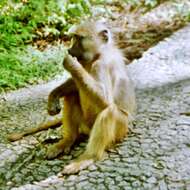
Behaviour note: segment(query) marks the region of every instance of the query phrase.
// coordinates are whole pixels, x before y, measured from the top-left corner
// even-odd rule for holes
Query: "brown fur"
[[[89,134],[89,140],[85,151],[81,156],[65,167],[63,173],[69,174],[78,172],[80,170],[85,168],[96,160],[102,160],[105,150],[118,141],[123,140],[128,130],[128,125],[135,111],[135,97],[133,87],[127,73],[123,55],[120,51],[114,44],[109,30],[103,25],[97,22],[86,22],[70,30],[75,39],[75,42],[70,50],[63,63],[64,68],[71,74],[72,78],[68,79],[65,83],[58,87],[50,93],[49,97],[48,108],[50,114],[55,115],[60,111],[59,100],[60,97],[64,97],[63,120],[63,138],[49,149],[47,153],[47,158],[53,158],[63,151],[68,152],[80,134]]]

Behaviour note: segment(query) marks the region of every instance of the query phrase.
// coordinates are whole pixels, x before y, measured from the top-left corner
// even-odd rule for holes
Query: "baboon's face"
[[[111,38],[108,34],[108,28],[103,25],[97,22],[86,22],[84,23],[79,25],[72,28],[70,32],[70,35],[71,33],[73,37],[72,39],[73,41],[72,46],[69,50],[69,52],[72,56],[77,57],[77,59],[83,63],[89,63],[93,61],[97,56],[98,55],[100,55],[102,50],[101,49],[109,40]]]
[[[93,60],[94,58],[98,53],[98,44],[99,40],[97,38],[96,40],[94,36],[86,36],[74,35],[72,39],[72,46],[69,50],[69,54],[70,54],[75,57],[77,57],[77,59],[82,61],[89,62]]]

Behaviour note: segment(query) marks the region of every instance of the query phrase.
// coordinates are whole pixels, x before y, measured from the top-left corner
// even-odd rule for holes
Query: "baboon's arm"
[[[59,113],[61,109],[61,108],[59,100],[60,98],[71,94],[77,93],[77,89],[74,81],[72,78],[68,78],[70,79],[67,79],[64,83],[57,87],[52,91],[51,92],[48,97],[48,113],[51,115],[55,115]]]
[[[77,90],[74,80],[71,78],[68,79],[63,83],[59,86],[57,87],[53,90],[51,92],[49,96],[49,98],[54,97],[60,97],[58,98],[69,95],[72,93],[78,92],[77,91]]]
[[[92,102],[97,105],[101,108],[103,109],[108,106],[109,103],[103,95],[104,94],[102,89],[98,82],[94,80],[94,79],[83,67],[77,60],[77,59],[69,55],[68,54],[63,63],[63,64],[66,70],[67,70],[71,73],[72,77],[74,80],[79,89],[81,89]]]

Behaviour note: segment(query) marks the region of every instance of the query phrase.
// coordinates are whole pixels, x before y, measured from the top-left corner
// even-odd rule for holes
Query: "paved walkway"
[[[133,63],[129,68],[137,88],[138,114],[134,125],[133,130],[125,141],[117,145],[115,149],[108,152],[108,156],[104,161],[98,162],[94,165],[76,175],[66,176],[58,179],[57,174],[62,170],[63,166],[73,158],[77,157],[84,149],[85,143],[76,146],[70,155],[60,157],[51,161],[43,159],[46,145],[43,141],[44,137],[52,136],[52,133],[46,132],[42,132],[33,136],[27,137],[20,141],[13,143],[7,142],[5,137],[7,133],[16,130],[21,130],[26,127],[31,127],[44,120],[47,116],[45,109],[46,105],[45,95],[49,90],[45,91],[47,86],[44,87],[45,94],[39,95],[35,92],[35,98],[26,95],[24,103],[20,101],[15,102],[15,97],[21,101],[20,97],[10,95],[4,98],[8,101],[1,101],[0,108],[0,189],[4,190],[8,189],[19,190],[42,190],[46,189],[50,190],[75,189],[99,189],[114,189],[165,190],[190,190],[190,117],[182,113],[190,112],[190,76],[190,25],[175,34],[170,38],[154,47],[144,54],[143,58]]]

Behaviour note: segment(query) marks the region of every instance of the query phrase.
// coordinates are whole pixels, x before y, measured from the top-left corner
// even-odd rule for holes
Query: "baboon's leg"
[[[104,153],[106,149],[107,148],[115,142],[119,140],[122,140],[126,134],[128,130],[128,118],[127,114],[124,113],[119,110],[118,109],[115,105],[112,105],[102,111],[98,116],[94,124],[86,150],[80,157],[70,164],[64,168],[64,169],[63,173],[66,174],[75,173],[87,167],[95,161],[93,160],[99,160],[103,158]]]
[[[116,125],[115,142],[121,142],[126,136],[129,130],[128,123],[129,125],[129,117],[127,112],[120,109],[119,108],[117,117],[118,119],[116,121]]]
[[[19,139],[23,138],[23,137],[37,132],[48,129],[49,128],[61,125],[62,121],[62,117],[58,116],[56,117],[52,120],[49,120],[44,123],[40,124],[38,127],[32,128],[27,129],[22,132],[18,133],[12,133],[7,136],[8,140],[13,141],[19,140]]]
[[[63,117],[63,123],[62,127],[63,133],[63,138],[59,141],[51,146],[49,148],[47,152],[47,158],[50,159],[57,157],[60,153],[64,152],[67,153],[69,152],[72,145],[73,145],[79,134],[79,126],[81,121],[82,115],[82,114],[79,102],[79,97],[76,95],[72,95],[64,97]]]

